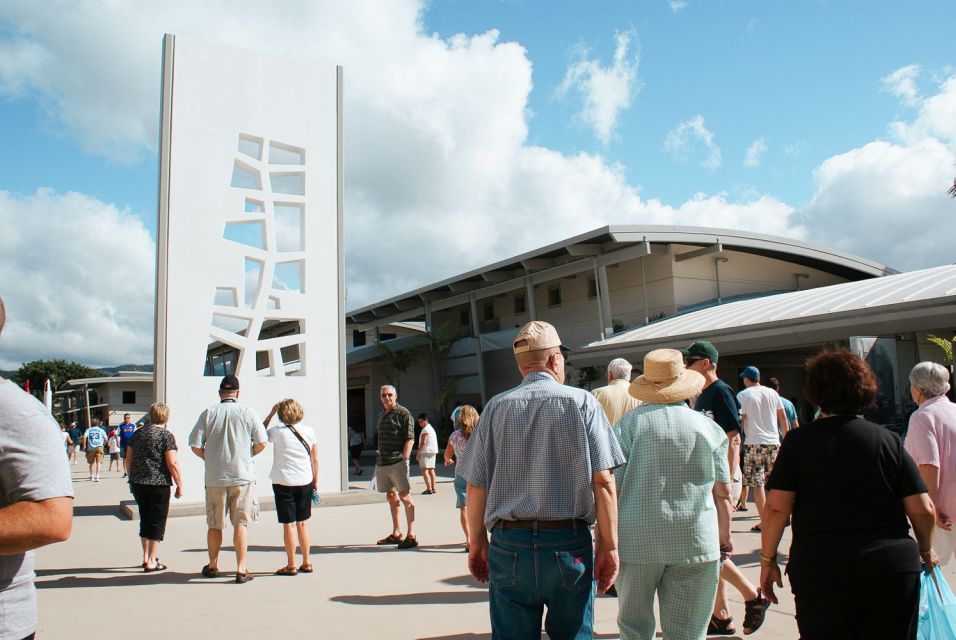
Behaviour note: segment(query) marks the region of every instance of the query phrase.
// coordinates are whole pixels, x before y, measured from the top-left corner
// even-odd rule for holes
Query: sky
[[[34,359],[61,357],[99,366],[152,362],[161,46],[164,32],[342,64],[345,75],[345,211],[347,308],[354,308],[609,224],[668,224],[731,228],[783,236],[849,251],[904,271],[953,262],[951,221],[956,205],[946,192],[956,175],[956,19],[951,2],[705,0],[648,0],[593,3],[531,0],[249,1],[0,0],[0,290],[9,315],[0,343],[0,370]]]

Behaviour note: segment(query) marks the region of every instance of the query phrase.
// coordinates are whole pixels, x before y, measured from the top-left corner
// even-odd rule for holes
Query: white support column
[[[526,276],[525,279],[526,301],[526,305],[529,315],[529,319],[534,322],[537,318],[534,289],[534,284],[530,276]]]
[[[476,298],[472,293],[469,297],[471,320],[473,335],[476,341],[476,354],[481,400],[483,406],[487,401],[486,384],[482,350],[481,346],[479,322],[477,308],[477,302]]]
[[[642,290],[644,313],[644,325],[649,324],[649,315],[648,302],[646,278],[646,256],[641,256],[640,260],[642,283]]]
[[[602,321],[602,339],[609,337],[614,333],[608,283],[607,282],[607,270],[606,265],[598,264],[595,257],[595,270],[598,300]]]

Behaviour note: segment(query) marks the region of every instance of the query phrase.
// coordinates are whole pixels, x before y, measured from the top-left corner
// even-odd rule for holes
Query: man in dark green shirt
[[[376,543],[380,545],[397,544],[399,549],[417,548],[418,542],[414,532],[415,507],[410,494],[409,471],[409,460],[415,437],[414,421],[410,412],[397,403],[397,393],[394,387],[390,385],[381,386],[380,398],[384,409],[378,420],[378,447],[375,470],[376,482],[379,492],[386,493],[392,520],[393,528],[391,534]],[[399,503],[404,506],[407,524],[407,535],[403,537],[399,522]]]

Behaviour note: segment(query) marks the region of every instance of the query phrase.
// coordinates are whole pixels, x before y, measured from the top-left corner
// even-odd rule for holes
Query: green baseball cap
[[[715,365],[718,360],[718,351],[710,341],[696,341],[685,349],[681,349],[681,353],[686,357],[690,357],[704,359],[708,359]]]

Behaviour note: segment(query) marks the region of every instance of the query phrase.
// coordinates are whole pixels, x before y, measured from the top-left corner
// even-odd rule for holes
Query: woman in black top
[[[153,403],[149,410],[149,424],[137,430],[129,439],[125,464],[132,492],[137,503],[140,515],[140,534],[143,551],[143,568],[145,572],[161,571],[168,568],[159,562],[157,556],[159,545],[164,537],[170,499],[170,486],[173,480],[176,485],[175,497],[180,498],[182,494],[182,485],[176,454],[177,448],[175,437],[165,427],[169,417],[169,408],[163,403]]]
[[[806,399],[821,409],[818,419],[808,426],[790,432],[784,440],[767,484],[769,492],[763,517],[761,561],[761,587],[771,601],[777,602],[772,585],[783,586],[776,554],[786,520],[792,511],[792,541],[787,570],[795,600],[797,625],[803,640],[823,638],[904,640],[916,638],[920,561],[932,566],[938,562],[931,543],[936,514],[914,462],[904,450],[898,434],[857,417],[876,402],[877,384],[867,364],[857,356],[843,350],[822,352],[805,363]],[[910,522],[914,528],[916,542],[908,535]]]

